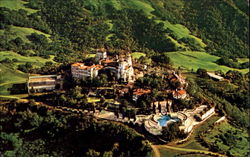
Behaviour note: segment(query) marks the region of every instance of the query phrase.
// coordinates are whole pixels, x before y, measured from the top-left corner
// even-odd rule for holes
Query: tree
[[[153,56],[152,58],[154,62],[160,65],[165,65],[170,63],[170,59],[167,55],[163,54],[159,54],[161,55]]]
[[[208,76],[207,71],[208,70],[200,68],[197,70],[197,74],[201,77],[205,77],[204,78]]]
[[[100,156],[100,152],[98,152],[93,149],[89,149],[87,153],[86,152],[86,157],[99,157]]]
[[[81,99],[83,96],[82,92],[82,88],[80,86],[76,86],[72,91],[72,97],[75,99]]]
[[[180,137],[178,136],[182,133],[181,132],[179,128],[179,123],[177,122],[172,122],[174,123],[170,123],[165,127],[163,127],[162,133],[162,137],[168,141],[172,141],[178,138]]]
[[[238,83],[236,82],[242,81],[243,77],[242,73],[241,73],[238,71],[229,70],[226,74],[225,77],[233,82]]]
[[[103,155],[103,157],[113,157],[113,152],[111,151],[105,151]]]
[[[28,72],[32,69],[33,66],[32,65],[30,62],[26,62],[26,64],[19,64],[17,69],[19,70],[27,73]]]

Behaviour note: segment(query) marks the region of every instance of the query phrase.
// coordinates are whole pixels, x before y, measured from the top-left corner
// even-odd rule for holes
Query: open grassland
[[[29,2],[27,2],[19,0],[0,0],[0,7],[4,7],[15,10],[23,9],[25,10],[30,14],[37,12],[37,10],[26,7],[25,4]]]
[[[238,69],[230,68],[226,66],[222,66],[215,63],[215,61],[219,59],[219,57],[203,52],[186,51],[178,52],[169,52],[165,54],[170,57],[173,65],[175,66],[173,67],[179,67],[183,68],[187,70],[192,70],[192,68],[195,72],[198,68],[203,68],[208,70],[209,71],[213,71],[220,70],[224,72],[226,72],[229,70],[236,70],[241,72],[246,73],[250,70],[248,69]]]
[[[8,33],[8,37],[9,35],[8,39],[14,39],[18,37],[23,38],[21,39],[25,42],[30,42],[27,37],[27,36],[32,34],[33,33],[41,34],[47,37],[47,38],[50,42],[50,35],[34,29],[32,28],[20,27],[16,26],[11,26],[10,29],[10,31],[5,33]],[[4,34],[4,30],[0,30],[0,34]]]
[[[54,62],[53,60],[53,56],[50,56],[50,59],[46,59],[39,57],[35,56],[29,57],[23,56],[19,54],[12,51],[1,51],[0,54],[0,60],[6,59],[7,58],[11,59],[15,59],[19,60],[17,62],[13,63],[12,68],[16,68],[17,66],[17,65],[21,64],[25,64],[26,62],[30,62],[33,66],[34,67],[40,67],[44,65],[45,63],[45,62],[49,61]]]
[[[84,2],[86,6],[92,6],[97,9],[101,9],[98,7],[101,6],[110,5],[116,9],[119,10],[127,8],[141,10],[147,15],[150,17],[154,16],[150,13],[154,11],[154,8],[148,3],[142,0],[89,0],[91,1],[86,1]]]
[[[249,58],[239,58],[237,59],[239,63],[242,63],[249,62]]]
[[[18,60],[17,62],[10,64],[1,64],[0,62],[0,95],[8,95],[9,93],[8,88],[12,87],[13,84],[19,83],[23,83],[25,82],[27,78],[27,74],[24,73],[17,70],[16,70],[18,65],[21,64],[25,64],[26,62],[30,62],[33,66],[34,67],[40,67],[44,65],[46,61],[52,61],[53,63],[53,56],[49,59],[50,60],[39,57],[27,57],[23,56],[11,51],[1,51],[0,54],[0,60],[7,59],[5,58],[13,59],[15,59],[14,58]]]
[[[211,130],[208,131],[204,136],[205,141],[210,145],[216,146],[218,150],[219,149],[220,152],[224,152],[224,153],[228,152],[232,156],[238,157],[245,156],[249,153],[250,144],[248,140],[249,140],[249,136],[247,132],[247,130],[244,130],[236,128],[230,124],[226,121],[224,122],[223,122],[217,126],[216,126]]]
[[[9,95],[9,93],[8,88],[12,87],[13,84],[18,83],[23,83],[25,82],[27,78],[27,74],[21,72],[16,70],[11,67],[6,66],[0,63],[0,95]]]
[[[206,45],[201,39],[196,37],[192,35],[191,34],[190,30],[186,27],[180,24],[172,24],[168,21],[156,20],[157,24],[158,23],[162,22],[164,25],[164,26],[166,29],[170,29],[177,38],[177,40],[178,40],[185,37],[186,38],[191,38],[195,39],[195,40],[200,46],[204,48],[205,46],[206,48]]]

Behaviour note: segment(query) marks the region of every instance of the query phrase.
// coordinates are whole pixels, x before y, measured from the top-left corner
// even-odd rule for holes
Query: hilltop
[[[151,147],[156,155],[171,156],[216,155],[243,156],[247,154],[249,145],[247,130],[249,126],[249,61],[249,3],[245,0],[205,0],[201,1],[193,0],[0,0],[0,77],[0,119],[0,152],[7,156],[35,156],[39,155],[60,156],[101,156],[105,157],[118,156],[152,156]]]
[[[245,1],[233,0],[214,1],[210,0],[203,2],[176,0],[170,0],[166,1],[160,0],[101,0],[79,0],[73,1],[65,0],[45,1],[35,0],[28,1],[17,0],[1,1],[0,5],[1,9],[0,13],[2,17],[0,33],[2,39],[0,45],[2,51],[12,51],[24,55],[42,57],[51,61],[50,56],[58,63],[69,62],[77,60],[80,56],[84,55],[93,48],[104,46],[111,48],[131,49],[133,51],[143,52],[150,56],[163,52],[194,51],[200,51],[209,53],[221,57],[226,57],[230,59],[248,57],[249,46],[248,39],[248,25],[249,17],[248,6]],[[174,60],[173,65],[182,67],[186,65],[180,64],[175,64],[179,59],[178,55],[168,55]],[[235,63],[232,62],[224,64],[236,69],[240,66],[233,66],[238,62],[234,60]],[[1,55],[1,61],[9,57]],[[217,64],[214,59],[208,64]],[[26,38],[32,34],[37,35],[32,38]]]

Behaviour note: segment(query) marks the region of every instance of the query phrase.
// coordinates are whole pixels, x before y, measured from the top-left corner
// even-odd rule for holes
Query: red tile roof
[[[177,90],[179,91],[175,91],[173,94],[177,96],[183,95],[187,94],[186,90]]]
[[[87,66],[82,63],[76,63],[72,64],[73,67],[77,67],[81,69],[86,70],[90,69],[95,68],[98,70],[99,70],[103,68],[103,66],[98,64],[98,65]]]
[[[106,60],[101,61],[106,64],[114,62],[113,60],[106,59]]]
[[[133,92],[134,96],[135,95],[141,96],[142,95],[151,93],[151,90],[149,89],[144,89],[138,88],[140,89],[135,89]]]

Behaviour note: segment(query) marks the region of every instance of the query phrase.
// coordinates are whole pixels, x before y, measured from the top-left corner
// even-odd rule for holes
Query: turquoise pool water
[[[166,126],[167,120],[168,122],[171,118],[169,116],[165,115],[163,116],[159,119],[158,120],[158,121],[161,127],[162,126]]]
[[[161,125],[159,126],[166,126],[167,122],[170,120],[178,121],[178,118],[172,118],[169,116],[166,115],[162,116],[162,117],[158,119],[159,124]]]

